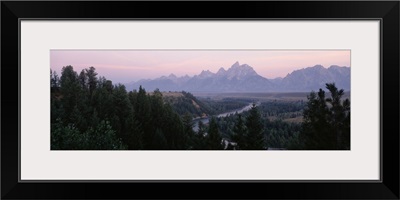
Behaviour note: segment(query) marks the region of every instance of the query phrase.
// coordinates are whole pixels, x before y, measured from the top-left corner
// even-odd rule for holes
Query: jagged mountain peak
[[[238,61],[236,62],[227,70],[232,69],[251,69],[249,68],[253,69],[252,67],[247,64],[244,64],[240,65]]]
[[[240,66],[240,65],[238,61],[236,61],[231,67],[231,68],[235,68]]]
[[[214,73],[213,73],[209,70],[202,70],[202,71],[198,76],[198,77],[203,78],[205,78],[210,77],[214,75]]]
[[[284,78],[280,84],[281,89],[288,91],[306,91],[317,90],[320,88],[324,88],[326,83],[332,82],[336,82],[337,86],[346,90],[350,90],[350,68],[346,67],[340,68],[342,67],[332,67],[326,68],[321,65],[316,65],[312,67],[302,68],[304,69],[295,70],[291,73],[290,73]]]
[[[320,88],[324,88],[326,83],[331,82],[335,82],[337,86],[346,90],[350,90],[350,67],[342,67],[335,65],[325,68],[321,65],[316,65],[292,71],[282,78],[268,79],[261,76],[249,65],[236,62],[230,68],[226,69],[222,67],[215,73],[208,70],[203,70],[197,75],[191,77],[187,75],[186,76],[176,77],[176,75],[172,74],[151,80],[141,80],[130,84],[129,89],[138,87],[142,85],[148,90],[153,90],[158,87],[161,91],[171,91],[208,92],[269,92],[273,91],[280,92],[308,92],[312,90],[317,90]]]
[[[332,65],[328,68],[334,68],[332,69],[337,68],[343,68],[337,65]]]
[[[226,71],[227,72],[223,67],[221,67],[216,74],[218,76],[222,76],[226,75]]]
[[[316,66],[307,67],[295,70],[290,73],[287,74],[287,76],[294,75],[292,74],[302,73],[316,71],[326,70],[326,68],[321,65],[314,65]]]
[[[171,74],[167,76],[165,75],[162,76],[157,79],[173,79],[178,77],[176,76],[172,73]]]
[[[240,65],[239,64],[237,61],[232,67],[227,70],[227,73],[228,79],[231,79],[236,77],[238,79],[243,79],[244,77],[251,76],[256,76],[258,75],[252,67],[246,64]]]
[[[342,67],[335,65],[333,65],[328,68],[328,70],[329,72],[337,76],[350,76],[350,68],[348,67],[342,66]]]
[[[332,65],[327,69],[330,70],[341,70],[350,71],[350,68],[345,66]]]
[[[313,67],[312,68],[320,69],[325,68],[321,65],[319,64],[317,65],[316,65]]]
[[[174,74],[172,72],[168,77],[168,78],[175,79],[178,77]]]
[[[246,64],[244,64],[240,65],[239,62],[237,62],[233,64],[228,70],[229,72],[229,70],[244,69],[253,69],[250,65]]]

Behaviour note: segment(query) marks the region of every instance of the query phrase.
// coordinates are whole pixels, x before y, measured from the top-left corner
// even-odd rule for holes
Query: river
[[[228,112],[227,112],[217,115],[218,119],[220,117],[226,117],[232,114],[239,113],[237,114],[250,110],[253,104],[254,103],[249,103],[249,104],[242,108],[238,109]],[[197,132],[198,130],[198,123],[200,120],[204,123],[202,124],[208,124],[209,120],[212,117],[207,117],[205,118],[195,118],[193,121],[193,130]],[[258,102],[257,101],[256,106],[260,105],[260,102]]]

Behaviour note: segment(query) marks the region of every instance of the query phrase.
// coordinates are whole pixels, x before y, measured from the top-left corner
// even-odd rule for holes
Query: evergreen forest
[[[198,98],[189,92],[183,91],[169,94],[158,90],[148,91],[141,86],[136,90],[128,91],[123,84],[114,84],[103,76],[99,75],[94,67],[89,67],[77,73],[72,66],[64,66],[60,75],[55,71],[50,70],[51,116],[51,150],[58,150],[350,150],[350,102],[348,98],[344,99],[344,90],[336,87],[335,83],[326,83],[326,88],[321,88],[317,91],[310,91],[307,96],[307,100],[299,100],[287,101],[273,100],[257,101],[251,98],[243,99],[228,98],[217,101],[205,98]],[[236,112],[220,118],[218,114],[242,108],[247,105],[252,105],[249,109],[241,113]],[[195,119],[207,119],[206,123],[202,120]]]

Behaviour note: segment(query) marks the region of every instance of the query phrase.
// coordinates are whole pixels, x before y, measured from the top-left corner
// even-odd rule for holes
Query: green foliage
[[[51,99],[51,119],[52,149],[126,149],[185,149],[192,148],[193,131],[190,131],[190,124],[187,117],[184,125],[181,118],[169,105],[164,103],[162,98],[162,94],[157,90],[151,95],[147,94],[144,88],[140,87],[138,92],[135,91],[127,92],[124,85],[119,84],[115,85],[104,77],[97,78],[97,73],[94,67],[82,70],[79,75],[74,71],[72,66],[67,66],[62,68],[62,75],[58,82],[57,73],[50,71]]]
[[[77,128],[72,125],[67,126],[63,126],[61,120],[59,119],[58,118],[57,123],[53,123],[51,126],[51,149],[54,150],[67,150],[82,149],[83,144],[82,142],[83,138],[82,135]]]
[[[88,89],[87,86],[88,86],[87,75],[85,71],[86,70],[82,70],[79,75],[78,78],[80,86],[81,86],[82,90],[86,90]]]
[[[206,128],[202,121],[198,121],[198,129],[197,133],[195,133],[193,141],[193,149],[198,150],[202,150],[206,149],[207,145],[207,142],[205,136],[206,132]]]
[[[208,113],[211,114],[216,114],[228,112],[243,108],[245,106],[252,102],[252,100],[248,99],[239,99],[225,98],[220,100],[216,100],[208,98],[201,98],[202,105],[207,108],[208,108]]]
[[[126,132],[130,132],[129,129],[129,125],[127,124],[127,120],[132,117],[131,116],[133,112],[133,109],[128,98],[127,92],[124,85],[119,84],[114,87],[112,95],[113,100],[113,104],[112,106],[114,114],[113,119],[114,117],[114,122],[117,134],[120,138],[127,134],[126,133]]]
[[[275,109],[278,107],[283,107],[286,105],[290,105],[295,108],[299,102],[283,102],[262,102],[260,106],[255,107],[259,113],[262,126],[262,134],[259,134],[260,138],[264,139],[263,149],[268,148],[299,149],[299,140],[298,136],[300,131],[301,125],[300,123],[293,123],[282,121],[281,119],[273,120],[268,119],[272,116],[264,114],[270,111]],[[231,148],[238,150],[256,150],[253,148],[247,146],[248,130],[246,120],[250,115],[250,111],[247,111],[240,114],[233,114],[226,117],[216,119],[219,129],[221,135],[224,139],[233,143],[227,146]],[[283,116],[288,113],[281,112],[279,115]],[[274,105],[270,107],[265,105],[271,105],[270,103]],[[291,109],[286,111],[291,112]],[[296,106],[291,105],[295,104]]]
[[[60,78],[55,71],[50,70],[51,104],[51,148],[55,150],[115,150],[119,149],[140,150],[183,150],[187,149],[202,150],[222,150],[225,146],[222,141],[228,141],[227,149],[246,150],[260,150],[268,148],[299,149],[350,149],[350,103],[349,99],[341,100],[344,94],[343,90],[338,90],[334,84],[326,84],[331,96],[325,98],[325,92],[321,88],[318,93],[311,92],[306,103],[299,101],[294,102],[274,101],[263,102],[259,107],[254,105],[249,111],[220,118],[211,118],[209,124],[204,124],[200,119],[197,132],[193,131],[193,117],[231,111],[246,106],[250,100],[244,99],[224,99],[215,101],[208,99],[199,100],[186,91],[181,95],[165,98],[158,89],[149,94],[140,86],[138,91],[126,91],[125,85],[119,84],[115,85],[104,77],[98,77],[94,67],[82,70],[79,75],[74,71],[72,66],[66,66],[62,68]],[[294,117],[295,123],[286,121]]]
[[[101,121],[98,126],[94,127],[95,128],[90,127],[86,132],[82,133],[72,124],[64,127],[60,121],[52,125],[51,146],[51,150],[122,150],[127,148],[122,142],[121,140],[116,137],[115,131],[113,131],[108,121]]]
[[[262,117],[267,118],[274,118],[283,120],[286,119],[299,117],[303,115],[303,110],[306,104],[302,101],[304,100],[294,101],[282,101],[272,100],[274,101],[269,101],[261,103],[259,107],[260,110],[262,110]]]
[[[185,116],[183,115],[189,114],[193,117],[198,117],[203,115],[204,114],[208,115],[212,113],[212,109],[206,104],[201,101],[200,101],[190,93],[188,92],[183,91],[181,92],[182,96],[176,97],[165,97],[165,102],[171,105],[174,111],[178,113],[181,116]]]
[[[261,120],[261,116],[255,104],[254,103],[251,109],[250,108],[249,114],[246,119],[247,134],[246,135],[246,144],[244,147],[247,149],[256,150],[265,149],[265,140],[263,132],[263,124]]]
[[[135,114],[135,118],[141,126],[141,128],[143,131],[143,140],[142,144],[144,149],[150,149],[152,146],[152,140],[154,132],[153,131],[152,133],[150,120],[151,120],[151,111],[150,102],[147,95],[145,90],[141,86],[138,93],[136,97],[136,103],[133,105]]]
[[[54,71],[50,70],[50,84],[51,90],[54,94],[54,92],[59,92],[60,82],[60,80],[56,71],[52,72]]]
[[[123,139],[126,144],[128,145],[128,149],[131,150],[140,150],[144,149],[143,140],[143,129],[140,123],[132,116],[128,118],[126,123],[129,127],[127,132],[123,135]]]
[[[182,121],[184,130],[183,131],[183,132],[186,137],[188,148],[189,149],[193,149],[195,145],[194,142],[195,138],[195,134],[193,130],[193,121],[191,115],[188,113],[184,115]]]
[[[233,130],[234,134],[232,139],[237,143],[236,149],[240,150],[241,149],[246,149],[246,145],[247,143],[246,139],[247,133],[247,129],[242,118],[242,114],[238,114],[237,120],[236,122]]]
[[[337,89],[334,83],[325,84],[332,97],[326,98],[325,93],[321,88],[318,93],[311,92],[308,98],[307,108],[304,111],[304,121],[300,137],[304,142],[304,149],[326,150],[341,149],[350,149],[350,101],[347,99],[343,101],[341,99],[345,91]]]
[[[266,142],[266,146],[269,147],[275,148],[292,149],[299,149],[300,142],[298,137],[299,137],[300,130],[301,128],[301,124],[295,123],[291,123],[285,122],[281,120],[274,120],[272,121],[268,119],[264,121],[265,125],[264,126],[265,130]]]
[[[64,125],[65,125],[72,122],[71,115],[74,108],[74,107],[78,105],[80,93],[80,87],[78,81],[78,76],[76,72],[74,71],[72,66],[67,66],[62,68],[62,73],[60,80],[60,90],[62,98],[61,97],[62,109],[63,109],[61,113]]]
[[[167,141],[164,134],[163,134],[162,130],[158,129],[156,129],[152,143],[152,146],[158,150],[163,150],[168,149],[168,146]]]
[[[86,74],[87,78],[87,84],[89,89],[89,93],[91,96],[93,92],[96,88],[97,84],[97,72],[95,72],[95,68],[93,67],[88,68],[90,69],[85,69]]]
[[[207,137],[207,149],[212,150],[221,150],[223,149],[222,140],[218,129],[218,125],[215,118],[211,118],[208,132]]]

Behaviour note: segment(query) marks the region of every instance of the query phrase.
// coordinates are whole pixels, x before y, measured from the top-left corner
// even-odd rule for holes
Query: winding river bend
[[[232,114],[238,113],[239,114],[244,112],[250,110],[253,104],[254,103],[249,103],[249,104],[242,108],[227,112],[223,113],[220,114],[215,117],[226,117]],[[210,115],[210,117],[202,118],[195,118],[193,121],[193,130],[197,132],[198,130],[198,122],[201,121],[204,123],[202,124],[208,124],[211,117]],[[256,106],[260,105],[260,102],[258,102],[257,101]]]

